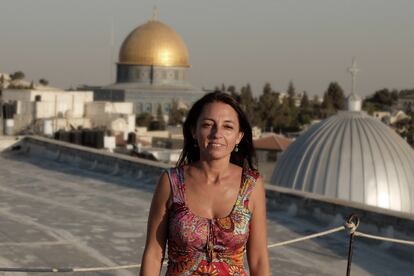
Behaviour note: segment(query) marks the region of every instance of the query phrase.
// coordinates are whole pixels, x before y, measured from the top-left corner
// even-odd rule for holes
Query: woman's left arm
[[[266,276],[270,275],[270,270],[267,243],[267,232],[266,209],[266,202],[264,185],[262,179],[258,178],[257,182],[251,194],[249,207],[252,213],[250,224],[250,232],[247,247],[247,255],[250,273],[251,276]]]

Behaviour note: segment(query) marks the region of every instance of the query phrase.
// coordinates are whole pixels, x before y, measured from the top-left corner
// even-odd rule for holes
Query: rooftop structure
[[[292,140],[277,134],[273,133],[269,134],[265,134],[261,137],[253,141],[255,149],[258,150],[269,150],[282,151],[286,150],[288,146],[292,143]]]
[[[0,267],[102,267],[135,264],[140,262],[145,241],[147,217],[153,190],[162,169],[166,167],[162,164],[118,155],[103,153],[96,150],[40,138],[30,138],[13,151],[8,151],[0,155],[0,173],[2,177],[0,181]],[[269,248],[272,274],[283,275],[344,275],[346,268],[347,235],[343,232],[289,246]],[[405,253],[376,242],[365,243],[358,239],[352,266],[352,275],[411,275],[414,268],[410,253]],[[308,216],[297,216],[291,211],[281,211],[274,206],[271,198],[273,191],[269,186],[267,193],[269,202],[268,209],[268,244],[292,239],[340,225],[342,220],[333,221],[331,225],[323,225]],[[84,275],[93,276],[130,276],[139,274],[137,269],[79,273],[64,273],[70,276]],[[19,276],[32,275],[24,273],[14,273]],[[40,276],[50,275],[50,273],[36,273]],[[387,221],[382,221],[381,225],[386,225]]]

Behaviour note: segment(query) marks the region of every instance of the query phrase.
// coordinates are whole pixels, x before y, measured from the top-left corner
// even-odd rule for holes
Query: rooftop
[[[162,165],[155,169],[125,173],[117,169],[98,168],[95,164],[91,167],[81,160],[82,156],[73,157],[77,165],[69,165],[67,159],[62,156],[63,150],[55,157],[57,161],[40,154],[33,148],[29,153],[22,151],[4,154],[0,158],[0,267],[88,267],[136,264],[140,262],[145,240],[147,216],[154,186],[157,181]],[[348,237],[344,231],[324,237],[291,245],[269,249],[271,266],[274,275],[344,275],[346,270],[346,261]],[[388,250],[389,246],[375,242],[365,242],[357,241],[352,267],[352,275],[411,275],[414,268],[413,254],[401,257]],[[268,244],[288,240],[324,230],[331,227],[323,226],[308,217],[295,216],[290,213],[274,210],[268,206]],[[137,275],[137,271],[132,269],[106,272],[84,273],[65,273],[65,275]],[[36,273],[37,276],[51,275],[47,273]],[[9,275],[29,275],[23,272]],[[104,154],[102,158],[108,158],[109,154]]]
[[[271,150],[281,151],[285,151],[287,148],[292,142],[292,140],[281,135],[276,134],[272,133],[254,140],[253,142],[256,149]]]

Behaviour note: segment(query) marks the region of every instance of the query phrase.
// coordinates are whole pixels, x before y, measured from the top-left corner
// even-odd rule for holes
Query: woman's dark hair
[[[192,163],[198,161],[200,157],[199,147],[193,147],[196,142],[192,135],[192,131],[196,128],[197,121],[202,112],[204,107],[208,104],[216,102],[221,102],[229,105],[237,112],[240,127],[240,131],[244,133],[242,139],[238,145],[238,152],[232,151],[230,159],[231,163],[257,171],[256,156],[252,138],[252,128],[245,114],[235,99],[231,96],[225,93],[219,91],[215,91],[205,95],[193,104],[187,115],[186,119],[183,125],[184,145],[183,150],[177,164],[179,166]]]

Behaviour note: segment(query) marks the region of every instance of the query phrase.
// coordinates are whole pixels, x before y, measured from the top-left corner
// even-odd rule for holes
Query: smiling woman
[[[249,275],[269,275],[269,268],[267,246],[265,195],[262,181],[256,168],[255,153],[252,142],[252,130],[247,118],[238,104],[231,96],[221,92],[213,92],[206,95],[195,103],[189,112],[183,128],[184,136],[184,148],[177,167],[167,170],[161,177],[153,198],[148,223],[147,240],[142,263],[141,275],[159,275],[166,245],[168,241],[168,267],[166,275]],[[249,268],[244,267],[244,252],[247,252]]]

